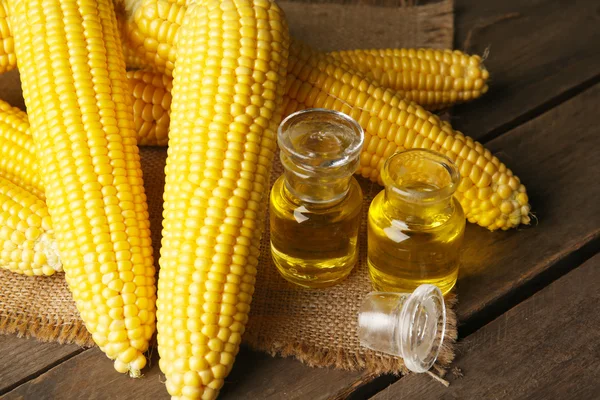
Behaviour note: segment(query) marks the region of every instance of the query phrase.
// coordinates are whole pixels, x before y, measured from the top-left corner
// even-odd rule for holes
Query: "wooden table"
[[[467,51],[482,54],[487,47],[491,50],[486,64],[491,73],[490,91],[482,99],[454,110],[453,126],[484,143],[512,168],[527,186],[536,220],[532,226],[506,232],[490,233],[476,226],[467,227],[466,250],[458,286],[460,328],[456,362],[446,377],[450,383],[448,389],[425,374],[402,377],[375,377],[362,373],[310,368],[293,359],[281,359],[242,349],[220,399],[364,399],[497,399],[536,398],[551,399],[600,399],[600,254],[600,45],[600,4],[596,1],[513,0],[497,1],[456,0],[456,48],[462,48],[470,35]],[[144,379],[133,380],[116,373],[100,351],[0,335],[0,394],[7,399],[168,399],[155,357]]]

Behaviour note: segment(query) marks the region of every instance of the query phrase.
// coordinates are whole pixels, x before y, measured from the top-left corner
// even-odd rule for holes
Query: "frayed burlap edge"
[[[91,336],[81,320],[65,321],[57,323],[54,321],[45,321],[41,319],[29,320],[25,319],[21,316],[11,314],[0,319],[0,334],[15,334],[19,337],[34,338],[41,342],[57,342],[61,344],[75,344],[84,347],[91,347],[95,346]]]
[[[404,375],[409,372],[401,358],[391,356],[378,352],[362,349],[356,352],[350,352],[346,349],[340,347],[333,350],[326,350],[314,345],[309,345],[299,340],[285,341],[274,341],[271,336],[259,334],[251,337],[245,336],[244,343],[252,349],[264,352],[272,356],[289,357],[294,357],[310,367],[328,368],[332,367],[348,371],[365,370],[368,374],[378,375],[386,373],[392,373],[398,375]],[[454,310],[458,301],[457,296],[452,293],[445,297],[447,317],[447,322],[444,341],[437,360],[433,368],[438,374],[442,376],[455,357],[454,348],[457,337],[457,318]]]

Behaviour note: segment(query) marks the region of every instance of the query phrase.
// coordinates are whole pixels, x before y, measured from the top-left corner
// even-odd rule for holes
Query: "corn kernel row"
[[[334,52],[330,53],[334,58],[347,64],[384,87],[393,89],[406,99],[413,101],[429,109],[440,108],[454,104],[475,99],[488,91],[487,81],[490,76],[478,55],[469,55],[457,50],[417,49],[382,49],[380,50],[354,50]]]
[[[6,4],[2,1],[0,1],[0,73],[2,73],[10,70],[16,68],[16,57],[14,51],[14,40],[10,31],[8,20],[8,10]]]
[[[127,71],[128,82],[134,100],[133,105],[133,112],[138,146],[166,146],[168,142],[168,133],[170,121],[169,114],[171,102],[172,79],[164,74],[146,70]]]

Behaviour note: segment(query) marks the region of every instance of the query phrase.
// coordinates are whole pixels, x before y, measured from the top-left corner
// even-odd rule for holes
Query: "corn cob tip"
[[[140,353],[134,360],[128,363],[123,361],[120,359],[116,359],[114,362],[114,367],[117,372],[125,374],[126,373],[133,378],[139,378],[143,376],[141,371],[145,366],[147,361],[145,355]]]
[[[521,184],[518,177],[512,175],[512,171],[508,170],[506,172],[498,173],[492,176],[492,183],[487,187],[479,188],[474,185],[464,191],[465,187],[469,185],[469,179],[465,179],[455,195],[465,210],[465,214],[469,222],[476,223],[492,231],[499,229],[506,230],[522,225],[529,225],[531,221],[531,208],[525,186]]]

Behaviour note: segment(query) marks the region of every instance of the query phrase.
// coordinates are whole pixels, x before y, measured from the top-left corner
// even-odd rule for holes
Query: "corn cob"
[[[133,124],[132,101],[127,85],[124,62],[112,3],[108,0],[32,0],[28,1],[8,0],[8,8],[25,100],[48,205],[66,277],[82,319],[94,340],[110,359],[115,359],[115,369],[138,377],[146,362],[144,354],[155,329],[155,281],[147,206]]]
[[[13,107],[0,99],[0,172],[3,177],[31,192],[44,200],[43,186],[39,175],[37,162],[35,157],[33,141],[27,132],[29,125],[26,113],[17,108]]]
[[[58,252],[52,229],[50,217],[45,202],[32,193],[20,187],[0,176],[0,267],[25,275],[44,275],[49,276],[58,271],[62,271],[62,265],[58,256]]]
[[[386,159],[397,151],[413,148],[426,148],[445,154],[458,165],[462,179],[455,195],[463,207],[468,220],[490,229],[508,229],[523,223],[529,223],[529,205],[525,187],[509,169],[479,143],[454,130],[446,123],[416,104],[405,100],[392,90],[383,88],[349,69],[346,65],[335,60],[332,56],[316,52],[306,46],[292,43],[290,51],[284,114],[288,114],[304,108],[315,107],[328,108],[346,113],[358,121],[365,131],[365,139],[358,174],[381,183],[379,173]]]
[[[283,14],[274,2],[266,0],[206,0],[190,5],[178,36],[177,61],[174,72],[172,116],[166,174],[164,201],[163,240],[161,251],[157,317],[159,364],[166,377],[166,387],[174,399],[215,398],[232,366],[240,344],[254,289],[271,164],[276,150],[276,129],[281,118],[280,105],[283,94],[287,58],[288,34]]]
[[[171,100],[172,79],[164,74],[146,70],[138,70],[136,71],[128,71],[127,76],[130,88],[134,98],[133,111],[138,145],[143,146],[166,146],[168,141],[168,132],[170,120],[169,115]]]
[[[337,60],[345,63],[385,87],[393,89],[406,99],[413,101],[429,109],[442,108],[450,105],[475,99],[488,91],[487,81],[489,74],[483,65],[480,57],[476,55],[470,56],[457,50],[415,49],[382,49],[380,50],[357,50],[333,52],[329,54]]]

